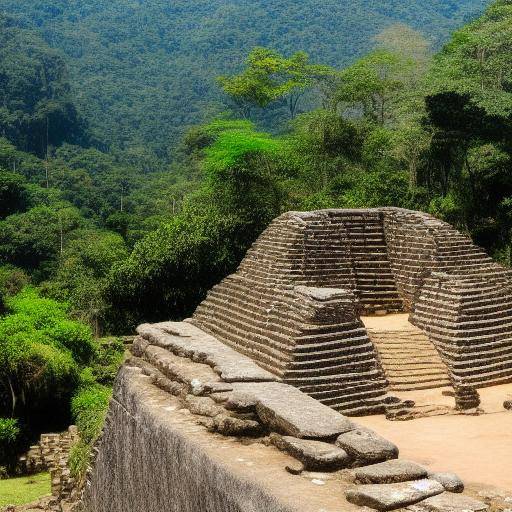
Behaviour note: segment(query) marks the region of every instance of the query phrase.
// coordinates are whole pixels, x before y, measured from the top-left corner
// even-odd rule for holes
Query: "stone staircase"
[[[386,238],[381,214],[372,217],[356,215],[343,219],[346,232],[346,242],[348,246],[352,263],[356,286],[357,294],[363,309],[370,314],[383,309],[388,312],[399,312],[403,310],[403,305],[398,293],[392,271],[388,260]]]
[[[396,329],[386,329],[385,324],[378,328],[367,327],[368,333],[378,353],[384,372],[389,383],[389,390],[398,392],[445,387],[451,385],[447,368],[436,349],[424,332],[409,323]]]

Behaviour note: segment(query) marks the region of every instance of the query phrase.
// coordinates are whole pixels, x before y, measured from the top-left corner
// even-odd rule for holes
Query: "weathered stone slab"
[[[220,342],[215,338],[189,323],[185,322],[166,322],[157,324],[143,324],[137,328],[138,334],[151,343],[171,351],[178,355],[190,358],[195,361],[207,364],[214,368],[225,382],[259,382],[278,381],[277,377],[260,367],[249,358],[239,353]]]
[[[237,436],[235,437],[245,436],[252,437],[261,435],[263,430],[261,425],[257,421],[240,419],[220,414],[213,419],[213,425],[212,430],[226,436]]]
[[[242,413],[250,412],[254,412],[256,407],[257,401],[253,395],[241,393],[232,393],[229,397],[224,404],[225,409]]]
[[[347,467],[351,460],[347,453],[342,449],[332,444],[313,440],[306,440],[288,436],[282,436],[278,434],[271,434],[271,442],[282,451],[285,451],[298,460],[303,464],[305,469],[311,471],[333,471]]]
[[[191,395],[187,395],[186,400],[186,405],[189,410],[193,414],[210,417],[214,417],[224,412],[225,412],[223,408],[217,405],[211,398],[207,397],[198,397]]]
[[[357,483],[367,484],[396,483],[414,480],[418,480],[426,478],[428,474],[428,470],[416,463],[411,461],[400,459],[395,459],[364,467],[358,468],[354,471],[355,479]]]
[[[357,428],[342,434],[336,439],[336,445],[344,449],[354,460],[353,466],[363,466],[397,458],[399,452],[397,447],[392,443],[371,430],[363,427],[357,427]]]
[[[351,503],[361,506],[365,506],[382,511],[387,511],[396,509],[417,503],[427,498],[444,492],[444,487],[439,483],[431,480],[423,479],[417,481],[389,484],[376,484],[362,485],[349,490],[345,493],[347,500]]]
[[[305,438],[318,439],[331,438],[353,429],[357,426],[347,418],[291,386],[280,383],[233,383],[234,391],[252,395],[256,400],[256,411],[261,421],[273,431],[299,438]]]
[[[464,490],[464,484],[462,480],[456,474],[452,473],[448,473],[433,473],[429,474],[429,478],[433,480],[437,481],[442,484],[446,491],[454,493],[462,493]]]
[[[488,506],[484,503],[467,496],[445,492],[441,494],[431,497],[406,509],[412,512],[485,512],[488,510]]]

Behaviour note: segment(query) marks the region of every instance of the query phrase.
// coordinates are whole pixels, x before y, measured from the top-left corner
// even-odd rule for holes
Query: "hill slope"
[[[226,108],[216,88],[214,77],[237,69],[246,53],[256,45],[273,47],[287,53],[306,48],[315,60],[337,66],[342,66],[369,48],[374,35],[393,23],[402,22],[422,31],[437,46],[447,38],[452,30],[480,11],[487,2],[483,0],[433,0],[429,2],[393,0],[285,0],[174,0],[27,0],[0,0],[0,9],[17,16],[23,24],[38,27],[49,44],[66,55],[78,104],[88,120],[97,139],[109,145],[123,147],[129,144],[148,144],[161,154],[176,142],[184,126],[201,121],[212,113]]]

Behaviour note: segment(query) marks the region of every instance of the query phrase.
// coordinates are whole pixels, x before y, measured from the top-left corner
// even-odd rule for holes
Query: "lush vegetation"
[[[2,370],[0,377],[0,462],[10,470],[14,469],[17,450],[24,447],[41,432],[63,430],[71,421],[71,413],[80,420],[79,406],[70,408],[71,401],[79,401],[84,394],[95,394],[100,390],[106,395],[123,356],[122,342],[111,340],[95,341],[90,326],[69,318],[69,308],[67,304],[43,297],[34,288],[26,287],[19,293],[5,300],[7,314],[0,318],[0,366]]]
[[[114,377],[124,354],[121,341],[103,336],[131,333],[137,322],[187,317],[213,285],[235,269],[249,246],[273,218],[285,211],[337,207],[400,206],[428,211],[455,224],[505,264],[512,264],[512,1],[498,0],[479,18],[455,32],[449,43],[435,54],[438,39],[480,3],[470,2],[458,8],[448,2],[431,2],[427,13],[416,4],[353,2],[349,5],[301,2],[301,18],[283,14],[285,5],[186,3],[98,2],[14,2],[0,0],[17,17],[1,16],[0,77],[3,102],[0,111],[0,405],[0,464],[9,465],[19,450],[42,431],[58,429],[76,420],[83,440],[74,449],[71,464],[75,475],[82,476],[92,445],[100,432]],[[363,4],[380,32],[375,34],[358,22]],[[340,31],[349,23],[351,44],[340,50]],[[406,24],[390,24],[396,18],[429,31],[430,40]],[[304,14],[315,15],[315,24],[303,25]],[[229,28],[222,11],[237,28]],[[344,23],[334,28],[338,14]]]
[[[216,77],[238,71],[245,56],[256,46],[274,48],[288,55],[304,50],[310,52],[313,62],[321,62],[340,68],[371,49],[373,37],[389,26],[401,21],[421,31],[438,47],[451,31],[483,8],[486,0],[434,0],[430,2],[389,0],[385,2],[362,0],[281,0],[277,2],[262,0],[218,0],[214,2],[203,0],[151,0],[97,0],[85,2],[62,0],[0,0],[0,7],[17,16],[23,26],[37,27],[47,43],[65,57],[79,110],[87,120],[100,147],[149,149],[164,157],[169,147],[175,147],[187,126],[203,122],[227,107],[216,86]],[[287,106],[277,104],[262,117],[275,127],[285,125]]]

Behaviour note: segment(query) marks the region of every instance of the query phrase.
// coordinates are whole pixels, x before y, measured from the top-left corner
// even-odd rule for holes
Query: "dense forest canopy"
[[[265,0],[179,0],[171,2],[164,0],[90,0],[0,0],[0,9],[16,16],[22,26],[36,28],[51,48],[59,50],[67,62],[77,106],[89,123],[98,147],[147,146],[162,157],[179,142],[185,127],[208,120],[212,115],[226,109],[225,98],[216,87],[215,78],[239,70],[243,59],[253,47],[261,46],[275,49],[288,55],[305,49],[313,61],[341,68],[371,49],[374,37],[390,25],[401,22],[421,31],[437,49],[451,31],[481,11],[486,0],[435,0],[430,2],[389,0],[385,2],[364,0],[283,0],[276,2]],[[270,128],[284,125],[279,105],[263,116]]]

